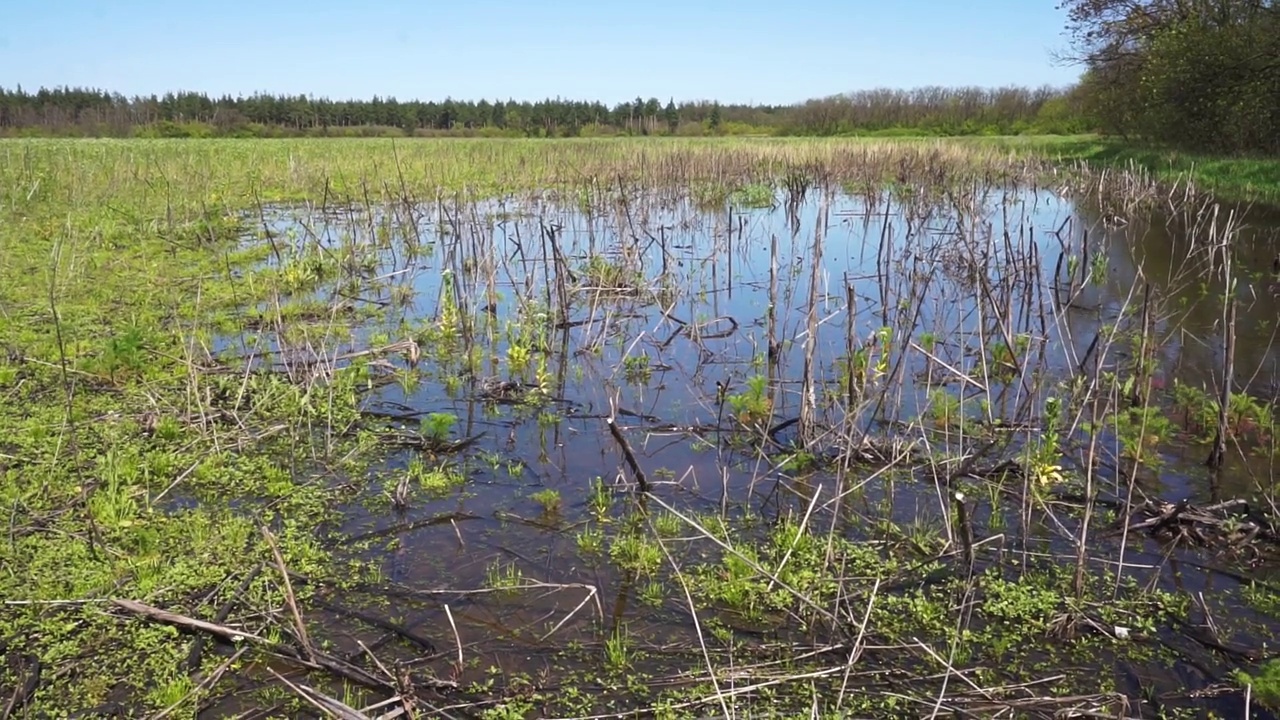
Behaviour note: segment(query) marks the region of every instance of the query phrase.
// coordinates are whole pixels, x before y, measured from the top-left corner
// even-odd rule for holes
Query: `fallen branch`
[[[42,666],[39,658],[33,655],[28,655],[24,657],[27,665],[25,679],[17,686],[0,714],[0,720],[7,720],[17,714],[34,695],[41,681]]]
[[[650,488],[646,477],[639,464],[637,459],[625,437],[621,432],[613,418],[607,418],[606,422],[612,435],[619,445],[626,461],[632,472],[642,492],[648,492]]]

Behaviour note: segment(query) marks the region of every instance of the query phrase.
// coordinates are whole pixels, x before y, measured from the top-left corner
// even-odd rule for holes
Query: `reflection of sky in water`
[[[587,216],[569,199],[536,198],[355,209],[280,208],[259,218],[286,259],[307,252],[369,263],[361,277],[388,280],[382,288],[325,286],[317,300],[388,308],[387,317],[329,353],[363,349],[379,331],[390,341],[419,334],[438,317],[447,274],[472,318],[484,373],[509,378],[509,339],[561,298],[555,279],[564,265],[571,269],[569,322],[542,334],[547,371],[555,380],[554,421],[540,422],[540,411],[485,404],[473,398],[465,381],[451,395],[448,375],[458,372],[461,354],[424,348],[420,385],[409,395],[394,383],[372,393],[368,406],[397,412],[457,414],[456,436],[482,434],[465,492],[434,502],[415,500],[403,518],[393,518],[376,477],[366,507],[349,507],[344,529],[357,535],[455,510],[475,517],[384,535],[399,542],[382,556],[388,578],[415,587],[481,587],[494,560],[512,561],[538,580],[593,585],[620,607],[631,590],[608,563],[581,563],[572,534],[495,517],[495,510],[535,519],[540,509],[528,496],[545,488],[559,490],[568,522],[582,521],[593,477],[616,478],[621,458],[602,421],[614,405],[663,501],[682,507],[751,509],[765,516],[806,509],[807,493],[834,494],[837,479],[819,474],[778,490],[777,469],[751,452],[721,448],[654,426],[712,426],[724,418],[716,400],[718,381],[741,393],[752,375],[773,372],[776,422],[798,416],[815,238],[821,233],[814,314],[818,322],[815,375],[839,398],[848,354],[868,347],[882,326],[892,327],[889,393],[857,416],[859,425],[887,436],[920,434],[902,426],[929,412],[930,390],[960,394],[953,372],[966,373],[988,388],[991,411],[998,417],[1036,416],[1054,381],[1075,372],[1096,336],[1119,318],[1140,321],[1146,281],[1152,287],[1151,323],[1159,349],[1156,377],[1167,386],[1175,378],[1212,388],[1221,372],[1221,278],[1205,273],[1206,233],[1157,214],[1119,227],[1105,227],[1098,212],[1044,191],[992,191],[972,207],[813,194],[790,216],[780,194],[776,209],[701,209],[687,200],[658,195],[628,198]],[[1267,289],[1279,220],[1258,214],[1239,236],[1238,379],[1271,382],[1277,302]],[[583,596],[572,590],[525,594],[515,603],[458,597],[453,606],[464,643],[566,611]],[[908,524],[939,514],[934,484],[897,481],[869,487],[855,512]],[[1203,447],[1168,448],[1156,495],[1210,495]],[[584,270],[595,261],[637,269],[661,300],[584,290]],[[1023,378],[1005,382],[984,371],[982,355],[1008,339],[1026,335]],[[1044,518],[1028,530],[1032,553],[1060,550],[1060,529]],[[643,608],[626,611],[628,617],[681,639],[682,621]],[[1253,476],[1233,466],[1216,491],[1224,497],[1249,495]],[[931,449],[957,454],[973,450],[967,441],[934,437]],[[645,355],[646,381],[629,381],[624,358]],[[776,368],[768,364],[770,306],[775,297],[773,338],[782,343]],[[843,400],[820,404],[821,419],[838,425],[845,409]],[[1101,362],[1106,369],[1130,360],[1131,348],[1118,344]],[[1222,577],[1176,577],[1190,589],[1212,590]],[[1130,546],[1128,562],[1159,564],[1158,554]],[[398,307],[396,285],[413,289],[413,301]],[[379,476],[393,476],[408,458],[397,456]],[[1093,552],[1104,555],[1117,549],[1100,538]],[[1098,480],[1109,489],[1118,479],[1108,470]],[[974,516],[982,523],[990,510],[979,503]],[[240,338],[224,338],[222,347],[240,347]],[[699,341],[679,330],[700,327]],[[900,365],[904,340],[915,344]],[[1103,282],[1080,285],[1091,274]]]
[[[574,287],[570,280],[570,326],[545,334],[547,370],[560,382],[558,411],[569,419],[552,427],[485,412],[465,397],[450,397],[428,361],[421,386],[409,397],[393,384],[373,399],[426,412],[453,412],[465,420],[463,432],[485,430],[515,453],[575,447],[572,457],[548,464],[526,457],[531,472],[580,477],[614,472],[613,449],[601,435],[597,416],[610,413],[610,404],[678,426],[716,424],[718,381],[738,393],[751,375],[768,372],[770,269],[776,260],[775,339],[782,344],[774,374],[776,421],[797,416],[816,236],[823,236],[817,276],[815,375],[838,394],[848,355],[870,347],[881,327],[892,327],[890,363],[893,391],[857,418],[863,428],[912,421],[929,412],[929,387],[917,380],[929,376],[952,394],[960,392],[955,371],[979,378],[996,417],[1035,416],[1050,388],[1037,379],[1063,376],[1079,366],[1096,337],[1119,318],[1140,319],[1146,281],[1152,285],[1151,323],[1159,349],[1158,382],[1169,384],[1172,377],[1211,388],[1221,372],[1221,278],[1204,272],[1209,232],[1157,214],[1117,228],[1103,225],[1098,214],[1046,191],[992,189],[964,208],[883,197],[811,196],[790,215],[780,194],[774,209],[701,209],[688,200],[657,195],[631,197],[588,215],[573,201],[541,197],[391,206],[371,212],[350,207],[282,209],[258,219],[285,258],[305,250],[343,257],[344,245],[359,248],[351,257],[378,260],[363,275],[413,287],[415,300],[380,327],[395,339],[437,318],[447,273],[476,322],[485,373],[508,377],[508,339],[549,303],[559,305],[558,271],[564,264],[578,281],[590,262],[639,269],[648,288],[665,287],[661,302]],[[1264,216],[1241,232],[1237,379],[1271,382],[1276,301],[1267,291],[1268,249],[1276,224]],[[1002,383],[981,356],[1025,334],[1024,377]],[[682,469],[706,465],[678,436],[645,442],[645,450]],[[351,286],[320,291],[322,300],[382,304],[394,299],[388,287],[372,295]],[[648,355],[649,382],[629,382],[623,358]],[[1132,349],[1119,343],[1103,361],[1106,368],[1129,360]],[[840,422],[844,407],[825,407],[825,421]],[[1068,306],[1068,270],[1074,266],[1076,294]],[[485,311],[491,285],[497,301],[492,316]],[[406,241],[422,248],[415,258],[404,251]],[[900,365],[904,338],[915,344]],[[1101,285],[1080,282],[1087,276],[1105,278]],[[711,338],[693,340],[690,326]],[[917,349],[928,345],[935,363]],[[983,394],[970,383],[965,395]]]
[[[569,325],[545,332],[546,369],[556,380],[555,422],[539,423],[539,412],[486,407],[463,390],[452,394],[428,347],[420,386],[409,396],[394,383],[375,392],[369,404],[399,411],[455,413],[461,420],[457,435],[485,434],[477,450],[523,472],[480,471],[463,506],[485,516],[498,506],[536,514],[526,495],[543,487],[560,489],[570,514],[580,512],[591,477],[614,478],[620,461],[601,420],[616,403],[647,468],[667,468],[691,502],[716,502],[725,486],[739,498],[772,469],[765,462],[723,451],[734,462],[726,474],[720,455],[679,432],[644,432],[656,424],[714,426],[724,413],[715,402],[718,381],[740,393],[751,376],[769,372],[771,269],[776,258],[776,339],[782,343],[774,373],[775,422],[798,416],[815,237],[822,236],[817,282],[815,374],[839,398],[849,352],[867,348],[882,326],[892,327],[889,393],[857,415],[858,425],[891,436],[930,410],[930,390],[961,393],[953,373],[966,372],[988,388],[991,413],[1011,420],[1037,416],[1054,380],[1074,371],[1097,335],[1121,316],[1136,324],[1141,316],[1144,280],[1152,285],[1152,324],[1160,351],[1156,377],[1212,387],[1221,370],[1221,279],[1204,273],[1206,233],[1157,215],[1116,228],[1104,226],[1096,212],[1045,191],[993,191],[966,208],[896,199],[813,194],[790,215],[781,194],[774,209],[700,209],[690,201],[666,196],[636,196],[587,216],[574,202],[540,198],[392,206],[380,209],[281,209],[262,218],[282,256],[317,252],[375,261],[362,274],[413,288],[414,300],[337,352],[361,348],[371,333],[384,330],[392,341],[420,331],[438,316],[446,273],[474,318],[484,373],[508,378],[508,340],[548,305],[559,305],[558,269],[572,270]],[[1239,236],[1240,295],[1237,378],[1271,381],[1277,301],[1266,291],[1277,223],[1261,216]],[[664,287],[660,300],[583,290],[584,269],[593,261],[639,269],[647,288]],[[1203,489],[1202,450],[1170,448],[1162,478],[1170,495]],[[1004,382],[985,369],[981,354],[1025,334],[1024,376]],[[390,285],[374,292],[353,286],[322,289],[318,299],[380,306],[395,299]],[[645,355],[650,374],[644,383],[628,380],[624,358]],[[838,425],[845,409],[843,400],[820,404],[821,419]],[[1103,361],[1105,368],[1129,361],[1131,348],[1117,345]],[[391,518],[378,514],[353,520],[362,529],[387,525]],[[1068,268],[1075,266],[1077,294],[1068,306]],[[918,348],[929,345],[933,362],[917,349],[900,353],[907,338]],[[971,383],[969,413],[982,414]],[[695,326],[707,337],[696,341],[681,329]],[[1101,285],[1079,284],[1090,273],[1104,279]],[[497,296],[493,314],[487,313],[490,286]],[[421,248],[415,257],[405,251],[406,241]]]

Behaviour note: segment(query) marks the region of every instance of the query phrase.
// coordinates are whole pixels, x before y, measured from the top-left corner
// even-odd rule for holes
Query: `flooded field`
[[[1242,600],[1243,565],[1267,575],[1276,539],[1270,503],[1277,303],[1270,266],[1278,228],[1268,217],[1215,206],[1145,207],[1123,218],[1045,187],[977,187],[944,195],[909,186],[873,193],[797,186],[750,186],[720,199],[646,190],[535,194],[473,201],[457,196],[371,208],[271,207],[260,218],[279,276],[297,289],[263,306],[264,327],[221,339],[249,373],[317,374],[353,367],[361,378],[363,430],[403,448],[363,477],[342,478],[353,495],[334,531],[354,558],[373,561],[384,582],[343,602],[386,601],[404,627],[433,638],[431,658],[402,641],[402,658],[454,683],[483,682],[495,664],[518,687],[572,682],[582,696],[531,696],[523,710],[605,712],[645,708],[772,702],[799,712],[821,688],[831,709],[977,712],[1105,709],[1172,694],[1175,706],[1214,691],[1230,661],[1256,652],[1275,624]],[[1224,466],[1207,468],[1225,364],[1224,297],[1228,273],[1234,288],[1233,391]],[[306,322],[283,322],[288,305],[312,309]]]
[[[14,432],[0,446],[6,503],[14,509],[5,563],[26,568],[27,594],[13,573],[0,626],[0,686],[15,686],[5,717],[25,706],[58,707],[60,687],[89,715],[228,717],[1172,717],[1271,717],[1280,698],[1273,638],[1280,625],[1275,460],[1280,217],[1269,209],[1232,207],[1131,174],[1094,174],[911,147],[845,148],[830,144],[663,150],[630,175],[591,168],[585,146],[567,144],[528,166],[571,168],[571,179],[500,190],[406,182],[398,154],[376,182],[354,182],[303,145],[228,178],[283,176],[307,199],[253,198],[210,211],[216,181],[185,190],[186,226],[160,181],[136,190],[136,225],[111,204],[129,173],[67,195],[108,208],[84,234],[45,210],[35,175],[10,177],[10,210],[54,251],[8,268],[12,278],[45,277],[23,300],[0,294],[12,324],[1,325],[0,408]],[[486,152],[507,165],[544,147],[450,145],[468,169]],[[215,177],[194,154],[164,176]]]

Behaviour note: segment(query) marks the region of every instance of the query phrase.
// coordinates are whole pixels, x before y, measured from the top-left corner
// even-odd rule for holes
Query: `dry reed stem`
[[[281,574],[286,603],[292,615],[296,630],[304,652],[308,661],[314,661],[314,653],[305,624],[300,611],[288,572],[274,536],[266,526],[261,526],[261,533],[269,546],[277,567]]]

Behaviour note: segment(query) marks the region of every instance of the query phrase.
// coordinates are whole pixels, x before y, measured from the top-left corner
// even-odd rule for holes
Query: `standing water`
[[[302,383],[358,377],[362,433],[387,447],[387,463],[336,478],[352,495],[332,536],[347,555],[377,568],[348,587],[317,591],[329,608],[333,642],[355,653],[376,642],[380,659],[413,670],[433,709],[574,717],[625,711],[726,714],[755,708],[876,714],[1143,716],[1157,706],[1244,713],[1234,671],[1263,661],[1275,626],[1274,421],[1277,295],[1272,263],[1280,222],[1263,212],[1188,203],[1118,209],[1040,188],[994,186],[939,192],[906,184],[874,194],[796,184],[782,191],[752,186],[728,196],[622,190],[340,208],[277,207],[261,216],[281,294],[254,310],[254,328],[219,338],[219,357]],[[1226,428],[1224,465],[1206,466],[1220,424]],[[387,620],[352,624],[351,607]]]

